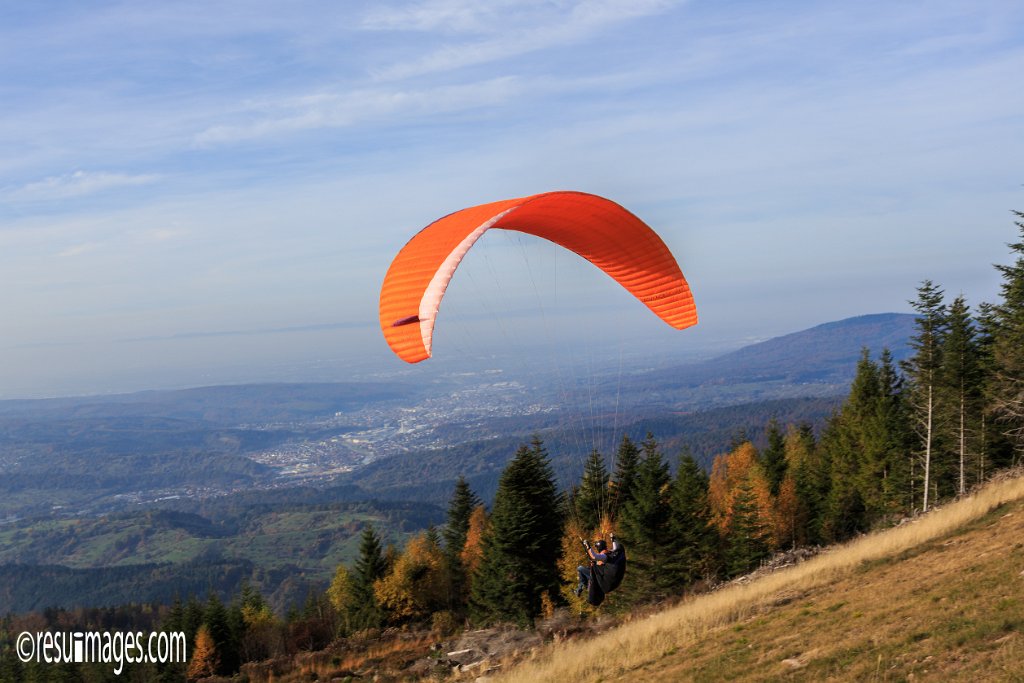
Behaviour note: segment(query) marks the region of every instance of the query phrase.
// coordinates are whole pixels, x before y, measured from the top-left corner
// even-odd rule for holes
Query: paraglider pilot
[[[574,592],[577,597],[581,595],[584,590],[588,588],[591,580],[596,578],[599,584],[602,583],[601,579],[609,563],[614,565],[618,563],[621,548],[613,532],[610,536],[612,547],[608,551],[606,542],[602,539],[595,541],[593,546],[585,539],[583,543],[592,562],[590,567],[578,566],[577,570],[579,582]]]

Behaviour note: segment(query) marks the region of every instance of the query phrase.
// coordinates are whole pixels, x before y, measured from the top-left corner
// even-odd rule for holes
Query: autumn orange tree
[[[219,657],[213,639],[205,623],[198,630],[192,652],[192,657],[187,670],[187,677],[189,681],[194,681],[212,676],[216,673],[219,666]]]
[[[712,519],[725,538],[725,561],[727,574],[735,575],[748,570],[777,545],[780,531],[769,481],[758,459],[758,454],[752,443],[745,441],[736,446],[731,452],[715,456],[709,483],[709,499]]]
[[[409,541],[388,573],[373,584],[376,598],[389,614],[392,620],[399,622],[422,620],[435,611],[443,609],[447,604],[448,577],[446,573],[446,563],[435,535],[428,532],[420,533]]]
[[[473,580],[479,569],[482,557],[482,541],[488,530],[489,522],[485,507],[481,504],[474,508],[470,516],[465,542],[460,554],[460,559],[465,575],[465,580],[461,599],[464,603],[470,594]]]

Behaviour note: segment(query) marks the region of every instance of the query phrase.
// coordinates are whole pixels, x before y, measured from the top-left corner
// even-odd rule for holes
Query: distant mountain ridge
[[[803,382],[852,378],[855,366],[863,348],[868,348],[876,356],[887,347],[897,361],[906,358],[910,351],[909,342],[916,318],[913,314],[883,313],[855,317],[823,324],[747,346],[704,363],[704,372],[720,373],[723,378],[744,378],[748,381],[785,380]]]
[[[853,377],[862,349],[867,347],[875,359],[887,347],[897,362],[910,354],[909,340],[913,333],[915,316],[910,314],[882,313],[855,317],[827,323],[750,345],[706,361],[663,368],[632,378],[630,391],[665,397],[678,408],[697,409],[755,400],[777,399],[803,395],[823,396],[844,393]]]

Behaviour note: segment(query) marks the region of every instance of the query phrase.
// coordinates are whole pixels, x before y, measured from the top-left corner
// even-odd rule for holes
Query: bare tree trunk
[[[927,401],[925,457],[923,512],[927,512],[929,503],[930,473],[933,420],[933,387],[930,381],[927,389],[928,395]]]
[[[982,412],[981,435],[981,441],[979,451],[979,465],[980,469],[979,476],[979,483],[984,482],[985,478],[985,457],[987,445],[987,417],[984,412]]]
[[[959,488],[959,495],[963,496],[965,492],[965,462],[966,440],[966,427],[965,422],[966,402],[964,389],[961,385],[960,398],[960,409],[959,413],[960,423],[959,427],[960,435],[960,455]]]
[[[910,461],[910,509],[909,513],[912,517],[915,512],[915,489],[914,485],[915,481],[915,467],[917,458],[916,454],[912,454]]]

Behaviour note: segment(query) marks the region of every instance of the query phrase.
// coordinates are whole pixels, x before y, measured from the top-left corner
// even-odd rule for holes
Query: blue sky
[[[558,290],[556,336],[621,327],[656,344],[697,347],[778,334],[853,315],[905,309],[919,280],[930,278],[973,302],[995,299],[998,282],[990,263],[1005,261],[1015,231],[1009,210],[1024,207],[1020,161],[1024,156],[1024,6],[1017,2],[751,2],[426,0],[419,2],[5,2],[0,13],[0,398],[268,379],[344,377],[352,366],[394,367],[376,326],[376,296],[389,260],[416,229],[463,206],[555,189],[579,189],[615,199],[651,224],[673,249],[692,284],[703,322],[692,334],[669,331],[605,280],[544,245],[487,236],[459,271],[441,313],[472,322],[482,299],[527,331],[536,299]],[[537,270],[527,288],[515,272],[524,263]]]

